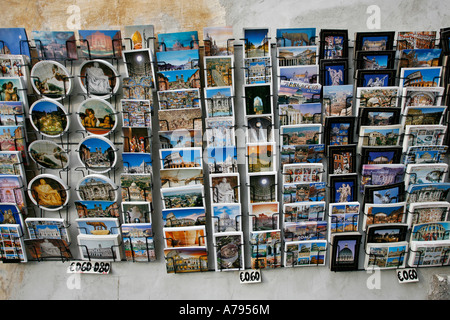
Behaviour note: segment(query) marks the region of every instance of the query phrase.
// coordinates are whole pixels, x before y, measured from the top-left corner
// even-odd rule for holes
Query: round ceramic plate
[[[29,111],[31,123],[34,129],[39,132],[43,135],[49,137],[58,137],[62,135],[68,130],[70,123],[70,118],[66,111],[65,107],[58,102],[50,99],[42,99],[33,103]]]
[[[116,185],[113,181],[106,177],[102,175],[96,174],[90,174],[79,181],[76,191],[78,196],[80,200],[97,201],[117,201],[118,195],[118,189]]]
[[[28,186],[28,194],[32,202],[36,205],[46,210],[51,211],[57,211],[61,209],[66,206],[69,200],[69,192],[68,188],[65,184],[61,179],[54,175],[48,174],[42,174],[33,178],[30,182]]]
[[[107,101],[102,99],[96,98],[89,98],[82,102],[79,107],[77,114],[77,118],[80,125],[88,131],[89,133],[103,136],[108,134],[116,128],[117,124],[117,119],[115,110],[113,106]]]
[[[117,160],[117,156],[115,148],[111,141],[101,136],[88,136],[81,141],[78,146],[78,156],[81,163],[89,170],[98,173],[103,173],[107,172],[115,166]]]
[[[80,67],[79,82],[84,93],[101,98],[107,98],[116,93],[120,87],[119,75],[115,67],[107,61],[97,59],[95,60],[89,60],[82,63]]]
[[[45,168],[52,169],[62,169],[66,168],[69,164],[69,154],[55,142],[50,140],[34,140],[29,146],[28,151],[31,158],[39,165]]]
[[[48,60],[42,61],[35,64],[31,70],[30,76],[33,89],[40,95],[46,98],[58,100],[62,99],[71,93],[73,88],[73,80],[67,69],[59,62]]]

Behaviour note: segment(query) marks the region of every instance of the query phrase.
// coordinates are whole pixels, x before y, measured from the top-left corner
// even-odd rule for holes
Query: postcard
[[[278,67],[290,66],[309,65],[314,65],[318,64],[318,46],[312,46],[307,45],[303,46],[283,46],[277,48]]]
[[[155,77],[154,74],[152,53],[150,49],[134,49],[132,50],[127,50],[122,52],[125,69],[125,77],[137,77],[150,76]]]
[[[400,78],[400,82],[399,86],[402,88],[407,87],[439,87],[441,83],[442,73],[442,66],[438,66],[436,67],[427,67],[405,68],[401,68]]]
[[[236,139],[235,132],[235,124],[234,117],[218,117],[214,118],[206,118],[205,120],[206,132],[205,132],[207,147],[218,147],[233,146],[236,144],[235,139]],[[201,142],[204,139],[200,139]]]
[[[323,240],[307,240],[305,241],[289,241],[285,242],[284,267],[320,266],[324,266],[326,262],[327,241]]]
[[[98,174],[89,174],[81,179],[77,184],[76,191],[78,198],[82,200],[91,200],[118,201],[118,186],[110,179],[107,176]]]
[[[334,59],[332,60],[321,60],[320,63],[320,77],[319,75],[320,83],[324,86],[331,86],[348,85],[348,59]]]
[[[392,164],[399,163],[402,156],[402,146],[393,146],[391,147],[361,147],[361,160],[360,164],[362,169],[362,165],[367,164]]]
[[[200,108],[201,106],[199,88],[193,89],[184,89],[174,90],[158,91],[159,110],[187,109],[188,108]]]
[[[128,25],[124,27],[124,39],[129,41],[125,41],[125,50],[131,50],[135,49],[136,50],[149,48],[153,52],[155,51],[154,36],[154,25]]]
[[[117,159],[116,149],[111,141],[101,136],[88,136],[81,140],[78,146],[78,156],[79,160],[88,170],[93,171],[97,173],[104,173],[109,171],[115,166]]]
[[[399,202],[397,203],[377,203],[371,204],[367,203],[364,205],[364,209],[363,230],[366,230],[366,227],[373,224],[384,224],[401,223],[405,223],[406,213],[406,202]]]
[[[218,204],[211,204],[211,212],[212,210],[211,218],[213,226],[214,233],[241,231],[242,229],[242,218],[241,203],[220,203]]]
[[[395,184],[382,186],[374,186],[370,185],[365,187],[364,194],[364,203],[381,204],[387,204],[398,203],[404,201],[404,193],[405,187],[403,182]]]
[[[445,182],[447,177],[448,169],[448,164],[444,163],[436,163],[431,166],[428,164],[408,164],[406,167],[405,188],[407,188],[409,184],[419,184],[440,183]]]
[[[375,268],[383,270],[386,269],[393,269],[404,268],[406,264],[406,256],[408,252],[408,244],[405,240],[400,242],[390,243],[384,243],[376,244],[368,243],[365,249],[366,251],[364,266],[365,269],[368,270]]]
[[[157,42],[158,47],[157,51],[172,51],[185,50],[198,49],[199,45],[198,32],[196,31],[186,31],[182,32],[159,33],[157,39],[158,37],[158,44]]]
[[[410,146],[405,154],[403,162],[406,164],[414,163],[418,164],[423,163],[440,163],[444,161],[444,156],[448,150],[448,146]]]
[[[437,33],[436,31],[401,31],[397,33],[397,50],[414,49],[433,49],[435,46],[435,44]]]
[[[403,126],[399,125],[379,126],[360,126],[360,130],[358,148],[359,153],[363,146],[395,146],[399,145]]]
[[[95,59],[93,60],[85,60],[80,66],[78,77],[80,86],[82,90],[86,95],[106,99],[117,93],[120,87],[119,74],[115,66],[105,60]]]
[[[64,106],[58,102],[54,100],[46,99],[39,99],[31,106],[29,111],[32,125],[35,130],[41,134],[48,137],[52,138],[56,137],[61,136],[67,131],[70,125],[70,118]]]
[[[450,51],[450,47],[449,43],[450,37],[450,30],[447,26],[446,28],[442,28],[439,30],[440,40],[440,46],[443,50],[443,53],[447,56]]]
[[[272,92],[272,88],[271,84],[259,84],[255,85],[245,85],[244,88],[245,110],[245,115],[252,115],[273,114]]]
[[[321,144],[322,124],[297,124],[299,125],[280,126],[280,134],[282,138],[282,146],[291,145],[308,145]]]
[[[128,152],[151,153],[151,128],[145,127],[122,127],[123,139],[123,151]]]
[[[244,85],[253,84],[259,84],[270,83],[272,79],[272,70],[271,57],[267,56],[262,57],[244,58]]]
[[[163,169],[186,168],[202,168],[203,163],[202,154],[202,148],[172,148],[170,149],[161,149],[160,152],[161,162],[161,166]]]
[[[366,243],[382,243],[401,242],[406,241],[408,229],[408,225],[405,223],[390,223],[388,224],[383,224],[377,225],[373,224],[368,226],[366,230]]]
[[[38,30],[40,31],[33,30],[31,33],[35,46],[38,51],[38,55],[41,59],[46,60],[78,60],[77,46],[75,34],[73,31],[50,31]]]
[[[384,126],[391,125],[400,124],[400,117],[401,109],[396,107],[397,108],[385,107],[366,107],[362,108],[359,108],[359,112],[358,117],[360,127],[361,126]]]
[[[220,87],[233,86],[234,82],[234,60],[233,56],[205,56],[204,59],[205,81],[205,87]]]
[[[439,66],[441,61],[441,55],[442,49],[406,49],[400,51],[400,54],[398,68],[399,72],[402,68],[425,67],[432,67]]]
[[[200,184],[201,186],[203,183],[203,170],[199,168],[183,168],[179,169],[160,169],[161,188],[165,188],[194,185]]]
[[[301,104],[279,104],[278,106],[280,121],[280,125],[288,125],[316,123],[322,123],[321,119],[322,117],[322,103],[303,103]]]
[[[140,223],[151,223],[151,214],[152,210],[150,202],[140,201],[121,201],[121,208],[122,216],[124,223],[133,223],[137,224]]]
[[[244,269],[244,261],[245,263],[244,254],[243,241],[244,241],[242,232],[226,232],[218,234],[214,234],[213,239],[214,245],[215,267],[215,271],[234,271]]]
[[[187,129],[199,129],[199,130],[203,128],[202,121],[202,108],[192,108],[188,109],[166,110],[158,110],[159,130],[162,131],[171,131]]]
[[[78,108],[77,115],[78,124],[88,132],[96,135],[105,136],[109,134],[116,129],[118,120],[118,115],[114,107],[107,101],[103,99],[95,98],[88,98],[81,103]]]
[[[163,231],[165,248],[182,247],[202,246],[206,246],[207,242],[206,235],[206,230],[205,226],[192,226],[188,227],[177,227],[163,228]]]
[[[393,50],[393,44],[395,35],[395,31],[385,31],[381,32],[355,32],[355,52],[362,50],[363,51],[372,51]]]
[[[203,139],[202,130],[190,130],[184,129],[186,130],[164,131],[158,131],[160,147],[161,149],[180,148],[191,148],[202,147]]]
[[[337,145],[332,145],[328,146],[328,168],[329,174],[341,174],[356,173],[356,147],[358,146],[354,145],[347,145],[343,146]]]
[[[124,254],[127,261],[148,262],[155,261],[156,259],[155,247],[153,237],[152,225],[149,223],[125,223],[121,225],[121,231],[123,240]]]
[[[325,240],[327,235],[327,231],[328,223],[325,221],[309,221],[305,222],[284,222],[284,241],[297,241],[320,240]]]
[[[409,147],[414,146],[422,146],[443,145],[444,138],[447,131],[447,126],[443,125],[405,125],[405,132],[403,142],[403,151],[407,151]]]
[[[295,66],[279,67],[279,76],[278,74],[280,80],[302,83],[309,84],[313,84],[320,83],[319,78],[319,65],[307,65],[305,66]],[[277,83],[280,85],[280,82]]]
[[[208,271],[208,251],[206,247],[200,247],[196,246],[194,247],[170,248],[164,249],[165,260],[166,264],[166,270],[168,274],[175,273],[182,273],[199,272]]]
[[[25,28],[0,28],[0,38],[2,41],[0,45],[0,49],[3,53],[7,54],[20,55],[25,55],[30,58],[31,58],[29,42],[28,41],[27,33]]]
[[[129,174],[121,173],[120,178],[120,184],[122,191],[122,201],[145,201],[152,202],[152,176],[148,174]]]
[[[82,56],[90,60],[97,59],[122,58],[122,36],[120,30],[78,30],[79,39]]]
[[[261,202],[259,203],[254,203],[250,204],[249,213],[249,231],[257,231],[276,230],[280,228],[280,217],[279,202]]]
[[[361,181],[360,190],[363,194],[365,185],[389,185],[401,182],[405,180],[405,176],[406,166],[403,164],[363,164],[361,172]]]
[[[205,88],[204,91],[207,110],[207,118],[214,117],[223,117],[234,116],[233,90],[232,87],[224,87],[220,88]]]
[[[255,231],[250,233],[251,253],[251,264],[252,268],[259,269],[274,268],[281,267],[282,262],[281,257],[281,234],[280,229],[276,231]]]
[[[156,87],[155,82],[155,77],[151,76],[144,76],[140,77],[126,77],[122,78],[123,99],[145,100],[149,100],[153,108],[153,93],[152,89]]]
[[[311,182],[309,183],[287,183],[283,184],[282,189],[283,203],[290,203],[301,202],[308,201],[306,202],[319,201],[324,201],[326,194],[326,182]]]
[[[331,59],[348,58],[348,30],[344,29],[320,29],[320,59]]]
[[[346,145],[353,144],[354,129],[356,117],[351,116],[349,117],[326,117],[325,122],[325,145],[332,145],[330,146],[339,145]]]
[[[230,173],[228,174],[211,174],[210,177],[211,199],[212,203],[240,203],[240,182],[238,173]]]
[[[417,224],[413,225],[411,229],[411,237],[410,241],[429,241],[446,240],[450,239],[449,235],[450,231],[450,222],[446,221],[441,221],[437,222],[433,222]]]
[[[343,202],[341,203],[329,203],[329,216],[328,220],[329,230],[328,239],[331,239],[331,233],[358,232],[360,209],[360,202]]]
[[[324,221],[326,208],[325,207],[325,201],[309,201],[311,202],[288,203],[283,204],[283,222],[294,222],[317,221]]]
[[[356,69],[372,70],[387,69],[394,69],[396,50],[381,50],[379,51],[356,51]]]
[[[123,173],[138,174],[152,174],[152,160],[151,153],[129,152],[122,152],[123,168]]]
[[[31,86],[29,85],[30,81],[30,70],[29,70],[27,57],[23,55],[18,55],[4,54],[1,51],[0,56],[0,68],[2,77],[20,77],[25,88],[27,88],[30,95],[33,92]]]
[[[275,173],[249,173],[248,176],[248,191],[250,203],[269,202],[277,202],[277,179]]]
[[[367,87],[371,88],[376,87],[390,87],[395,86],[396,76],[396,69],[383,69],[373,70],[361,69],[357,69],[355,77],[356,83],[356,87]]]
[[[121,238],[119,234],[100,235],[80,234],[77,237],[77,241],[80,252],[81,258],[82,260],[97,261],[122,261],[122,251],[120,244]]]
[[[281,28],[276,30],[276,41],[277,47],[288,47],[303,46],[307,46],[316,43],[316,28]]]
[[[4,77],[0,77],[0,100],[8,102],[11,101],[18,101],[22,102],[25,107],[28,106],[27,90],[25,85],[21,77],[6,77],[2,76]]]
[[[251,173],[260,172],[267,172],[276,171],[276,147],[275,143],[265,143],[267,144],[259,143],[254,143],[250,144],[247,144],[247,172]]]
[[[118,203],[113,201],[102,201],[80,200],[76,200],[74,203],[79,218],[94,217],[120,217]],[[127,201],[125,197],[123,201]]]
[[[224,26],[222,27],[207,27],[203,28],[204,39],[203,39],[205,50],[205,56],[215,56],[234,55],[234,43],[233,26]]]
[[[294,145],[282,146],[281,151],[280,157],[281,161],[281,165],[289,163],[317,163],[323,160],[325,156],[325,144],[318,144],[316,145]]]
[[[38,166],[49,169],[63,169],[68,167],[70,158],[68,153],[69,152],[65,150],[55,142],[51,140],[36,140],[29,144],[28,148],[28,152],[32,160],[34,160]],[[5,161],[2,165],[6,165]],[[13,151],[9,151],[10,153],[15,152]]]
[[[287,164],[283,165],[282,176],[283,174],[283,183],[290,183],[313,182],[322,182],[323,176],[324,171],[322,162],[317,164]]]
[[[303,83],[294,81],[289,81],[281,79],[278,85],[278,104],[300,104],[304,103],[321,102],[320,98],[322,89],[322,85],[318,83],[312,84]]]
[[[20,151],[0,151],[0,175],[14,175],[25,176],[25,172],[24,167],[22,160]]]
[[[2,203],[4,202],[0,203],[0,224],[15,224],[19,225],[23,230],[25,226],[22,213],[19,208],[15,203]]]
[[[156,75],[157,83],[160,91],[173,90],[185,89],[194,88],[200,88],[200,71],[199,67],[194,69],[182,70],[158,71]]]
[[[66,259],[71,260],[73,256],[70,250],[69,245],[65,240],[59,239],[26,239],[24,241],[26,249],[26,253],[29,260],[34,260],[41,261],[45,259],[60,259],[64,261]]]
[[[270,38],[269,29],[265,28],[244,28],[243,30],[244,34],[244,38],[245,42],[244,43],[245,53],[244,57],[247,58],[266,56],[270,56],[270,48],[271,50],[270,42]]]
[[[227,146],[225,147],[208,147],[206,151],[207,152],[205,161],[207,162],[208,170],[209,174],[228,173],[233,173],[237,172],[238,167],[237,152],[237,146]]]
[[[189,208],[174,208],[162,210],[162,216],[164,223],[164,228],[181,227],[187,227],[201,225],[206,225],[206,212],[204,207],[191,207]]]
[[[340,85],[336,86],[330,85],[332,86],[323,86],[323,114],[325,117],[332,116],[353,116],[353,97],[354,85]]]
[[[173,51],[162,51],[156,52],[157,67],[157,71],[185,70],[195,69],[199,68],[199,49],[189,49],[191,50]]]
[[[399,107],[400,94],[399,87],[395,86],[389,86],[387,87],[360,87],[356,88],[357,93],[356,100],[356,109],[362,108],[383,107]]]
[[[330,193],[330,203],[343,202],[350,202],[357,201],[357,195],[358,191],[357,182],[357,174],[351,174],[347,175],[329,175]]]
[[[23,126],[0,126],[0,138],[1,136],[0,145],[0,149],[4,151],[20,151],[23,160],[27,164],[27,153],[25,148],[26,142],[26,137],[25,132]]]
[[[439,125],[443,124],[444,118],[447,108],[446,106],[408,106],[404,108],[402,123],[403,126],[410,125],[429,125],[427,124],[435,125]]]
[[[26,263],[28,260],[23,234],[23,230],[21,226],[17,224],[0,224],[0,241],[2,244],[2,255],[1,260],[3,263],[14,262]]]
[[[153,106],[151,100],[124,99],[121,99],[122,123],[122,127],[147,127],[151,128],[151,113]]]
[[[444,89],[443,87],[406,87],[402,89],[402,102],[401,107],[403,111],[407,106],[441,106]]]
[[[411,267],[435,267],[446,266],[450,264],[450,256],[449,254],[450,246],[447,241],[425,241],[427,242],[411,241],[411,247],[410,252],[408,260],[408,265]]]
[[[162,199],[163,209],[181,208],[200,207],[204,206],[204,189],[203,184],[199,186],[179,187],[161,189],[161,193]]]
[[[54,175],[50,174],[41,174],[36,176],[29,182],[28,187],[28,194],[31,201],[36,205],[45,210],[52,211],[57,211],[61,209],[67,205],[70,197],[69,189],[64,181],[58,177]]]
[[[76,221],[78,226],[78,230],[80,234],[100,235],[119,234],[121,233],[119,218],[77,218]]]
[[[362,235],[357,232],[352,232],[350,233],[336,233],[332,234],[331,242],[332,250],[330,260],[330,271],[353,271],[358,269],[359,259],[359,254],[361,242]]]

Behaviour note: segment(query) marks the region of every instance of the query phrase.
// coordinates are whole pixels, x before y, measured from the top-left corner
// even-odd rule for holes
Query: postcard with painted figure
[[[207,162],[208,170],[209,174],[229,173],[233,173],[237,172],[238,167],[237,152],[237,146],[227,146],[225,147],[208,147],[206,151],[207,153],[205,161]]]
[[[348,30],[344,29],[321,29],[320,32],[320,59],[331,59],[348,58]]]
[[[205,87],[219,87],[234,86],[234,60],[233,56],[215,56],[213,57],[204,57],[205,83]]]
[[[396,50],[415,49],[431,49],[435,48],[435,44],[437,33],[436,31],[402,31],[397,33],[397,43]]]
[[[13,262],[17,262],[24,263],[28,262],[28,255],[24,241],[24,237],[23,230],[21,226],[17,224],[0,224],[0,244],[2,248],[2,254],[1,261],[4,263]]]
[[[166,270],[168,274],[177,273],[182,273],[201,272],[208,271],[208,251],[206,247],[199,247],[170,248],[164,249],[164,253],[166,266]]]
[[[389,107],[393,108],[396,107],[400,107],[399,103],[400,93],[399,87],[395,86],[390,86],[386,87],[360,87],[356,88],[357,93],[356,98],[356,109],[362,108],[379,107]]]
[[[441,241],[428,241],[424,242],[412,241],[411,244],[410,254],[408,260],[408,266],[413,267],[433,267],[448,266],[450,263],[450,255],[449,257],[450,246],[448,245],[448,241]]]
[[[121,201],[121,208],[122,216],[124,223],[151,223],[151,214],[152,210],[150,202],[142,201]]]
[[[295,66],[279,67],[279,76],[278,74],[280,80],[302,83],[307,84],[315,84],[320,83],[319,78],[319,65],[307,65],[305,66]],[[278,86],[280,86],[280,82],[278,82]]]
[[[399,85],[401,88],[408,87],[439,87],[441,83],[442,79],[442,74],[443,68],[444,67],[440,66],[435,67],[428,67],[406,68],[401,69]]]
[[[162,218],[164,222],[164,228],[185,227],[201,225],[206,225],[206,216],[204,207],[193,207],[189,208],[174,208],[162,210]]]
[[[210,177],[211,199],[212,203],[240,203],[240,181],[238,173],[233,173],[231,174],[211,174]]]
[[[15,224],[19,225],[24,231],[25,225],[23,219],[23,215],[18,206],[14,203],[0,203],[0,224]]]
[[[235,130],[234,117],[219,117],[215,118],[206,118],[205,120],[206,132],[205,132],[207,147],[218,147],[233,146],[236,144],[235,139]]]
[[[280,217],[279,202],[263,202],[261,203],[256,203],[250,204],[249,213],[249,230],[254,231],[275,230],[279,229]]]
[[[191,108],[189,109],[163,110],[158,110],[159,130],[162,131],[171,131],[187,129],[187,130],[194,129],[200,130],[203,128],[202,121],[202,108]]]
[[[278,47],[277,50],[278,67],[290,66],[309,65],[314,65],[318,64],[318,46],[311,46],[288,46]]]
[[[323,86],[323,113],[325,117],[332,116],[353,116],[353,97],[354,85],[339,85],[337,86]]]
[[[408,186],[407,191],[407,196],[406,200],[408,204],[416,202],[444,201],[446,201],[448,195],[450,191],[450,183],[443,182],[445,183],[414,184],[416,185],[412,184]]]
[[[363,230],[366,230],[366,227],[373,224],[382,224],[403,223],[405,222],[406,214],[406,202],[398,202],[400,203],[378,204],[369,204],[367,202],[364,206]]]
[[[181,208],[200,207],[204,207],[204,189],[203,185],[199,186],[179,187],[161,189],[161,193],[162,199],[163,209]]]
[[[353,232],[358,231],[360,210],[360,202],[344,202],[342,203],[329,203],[329,219],[328,217],[329,230],[328,239],[331,239],[331,233]]]
[[[244,57],[246,58],[261,57],[270,56],[270,48],[271,50],[270,41],[270,36],[269,29],[265,28],[243,28],[244,36]]]
[[[243,245],[244,241],[243,234],[242,232],[223,232],[225,233],[214,234],[213,239],[214,244],[215,266],[215,271],[233,271],[245,269],[244,268],[245,259],[244,254],[244,249]]]
[[[402,124],[403,126],[410,125],[439,125],[443,124],[444,118],[446,114],[447,108],[446,106],[409,106],[405,108],[403,113]]]
[[[23,81],[21,77],[0,77],[0,100],[9,102],[10,101],[18,101],[22,102],[25,109],[27,109],[28,103],[27,90]]]
[[[290,203],[283,204],[283,222],[294,222],[317,221],[324,221],[326,209],[325,206],[326,205],[325,201],[310,201],[312,202]]]
[[[356,87],[388,87],[395,86],[396,80],[396,69],[381,69],[375,70],[357,69],[355,76],[355,83]]]
[[[441,65],[441,57],[442,49],[407,49],[405,50],[401,50],[400,53],[398,68],[399,72],[402,68],[425,67],[435,67]]]
[[[256,57],[252,58],[244,58],[244,84],[256,84],[271,83],[272,77],[272,70],[271,57]]]
[[[363,164],[361,172],[361,179],[360,190],[363,194],[365,185],[388,185],[398,183],[404,181],[405,177],[405,172],[406,166],[403,164]]]
[[[148,174],[128,174],[122,173],[120,177],[120,183],[122,191],[122,197],[123,201],[145,201],[152,202],[152,176]]]
[[[156,259],[155,247],[153,237],[152,224],[148,223],[128,223],[121,225],[121,230],[123,242],[124,252],[125,257],[127,261],[148,262],[155,261]]]
[[[410,146],[407,151],[404,157],[403,163],[405,164],[416,163],[414,164],[427,163],[440,163],[444,161],[444,156],[447,152],[449,146]]]
[[[157,37],[158,42],[157,45],[157,51],[173,51],[199,49],[199,40],[197,31],[186,31],[182,32],[159,33]]]
[[[289,241],[285,242],[284,267],[297,267],[310,266],[314,267],[321,266],[325,266],[326,262],[327,241],[321,240],[312,240],[308,241]]]
[[[250,203],[271,202],[277,202],[277,179],[275,173],[248,173],[248,192]]]
[[[405,125],[405,133],[403,141],[403,151],[407,151],[409,147],[414,146],[424,146],[443,145],[444,138],[447,131],[447,126],[441,125]]]
[[[322,103],[304,103],[300,104],[278,104],[280,120],[280,125],[292,125],[305,123],[321,123],[322,113]]]
[[[406,166],[405,187],[406,189],[409,184],[417,184],[440,183],[445,182],[448,172],[448,164],[444,163],[436,163],[431,166],[428,164],[409,164]]]
[[[204,91],[207,110],[207,118],[214,117],[223,117],[234,116],[233,87],[223,87],[221,88],[205,88]]]
[[[323,176],[324,171],[322,162],[317,164],[287,164],[283,165],[283,171],[282,169],[283,179],[283,183],[290,183],[313,182],[322,182]]]
[[[267,143],[265,144],[259,143],[255,144],[247,144],[247,171],[250,173],[263,172],[267,172],[276,171],[276,161],[277,157],[276,152],[276,147],[275,143]]]
[[[263,144],[271,142],[275,142],[273,119],[273,115],[263,116],[265,115],[260,116],[256,115],[257,116],[246,116],[245,119],[247,131],[246,138],[248,139],[246,140],[248,144],[257,143],[263,143]]]
[[[203,185],[203,170],[199,168],[183,168],[179,169],[175,168],[173,169],[160,169],[161,188],[179,187],[183,186],[196,185]]]
[[[399,145],[403,126],[399,125],[390,125],[388,126],[361,126],[360,129],[358,147],[358,151],[360,154],[362,146],[394,146]]]
[[[251,267],[259,269],[274,268],[281,267],[282,264],[281,253],[282,246],[281,241],[281,234],[280,229],[276,231],[256,231],[250,233],[251,253]]]
[[[276,30],[276,41],[277,47],[292,47],[305,46],[309,46],[316,43],[316,28],[281,28]]]
[[[448,213],[450,209],[450,203],[446,201],[435,201],[431,202],[410,203],[409,205],[407,219],[407,223],[410,228],[415,224],[430,223],[434,222],[447,221]]]
[[[242,229],[242,218],[241,203],[220,203],[218,204],[212,204],[211,207],[212,213],[211,217],[212,223],[214,227],[214,233],[226,232],[241,231]]]
[[[14,55],[0,53],[0,73],[2,77],[21,77],[23,80],[24,86],[28,88],[28,92],[32,93],[33,88],[29,85],[30,75],[30,71],[27,65],[27,57],[23,55]]]
[[[165,248],[188,247],[198,246],[202,247],[207,245],[206,230],[205,226],[191,226],[189,227],[179,227],[163,228],[163,231]]]
[[[319,75],[320,83],[324,86],[331,86],[348,85],[348,59],[334,59],[332,60],[321,60],[319,65],[320,67],[320,71]]]
[[[365,249],[367,253],[366,252],[364,264],[364,269],[369,270],[375,268],[383,270],[386,269],[391,269],[404,268],[406,264],[406,258],[408,251],[408,243],[404,241],[400,242],[376,244],[368,243]]]
[[[401,106],[402,110],[409,106],[441,106],[444,89],[443,87],[406,87],[402,89],[402,102]]]
[[[359,232],[353,232],[351,233],[337,233],[333,234],[331,240],[332,250],[330,260],[330,271],[353,271],[358,269],[359,259],[359,254],[362,236]]]
[[[205,49],[205,56],[213,56],[234,55],[234,42],[233,27],[229,26],[224,26],[222,27],[207,27],[203,28],[204,37],[203,41]]]
[[[124,34],[125,50],[130,50],[151,49],[152,55],[155,50],[154,31],[154,25],[129,25],[124,27]]]

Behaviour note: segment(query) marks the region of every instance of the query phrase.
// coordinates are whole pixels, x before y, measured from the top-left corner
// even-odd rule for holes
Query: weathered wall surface
[[[270,27],[273,31],[280,27],[344,28],[349,30],[350,40],[355,31],[375,31],[374,26],[382,30],[406,31],[413,30],[438,30],[442,27],[449,27],[450,2],[443,0],[361,0],[308,1],[302,0],[137,0],[57,0],[0,0],[1,7],[5,9],[0,20],[0,27],[24,27],[28,30],[111,29],[122,28],[126,25],[153,24],[157,33],[195,30],[199,31],[199,39],[203,39],[202,31],[205,26],[233,25],[236,40],[243,37],[242,27]],[[371,274],[364,271],[345,273],[330,272],[328,268],[307,268],[264,270],[262,284],[240,285],[236,273],[216,272],[176,275],[166,275],[161,246],[157,246],[158,261],[154,263],[139,263],[117,262],[109,275],[76,275],[65,273],[69,264],[60,262],[32,262],[22,265],[0,265],[0,299],[255,299],[426,299],[433,275],[450,273],[450,268],[419,268],[419,283],[399,284],[394,270]],[[242,93],[239,69],[236,75],[237,96]],[[379,14],[374,19],[374,10],[379,10]],[[156,231],[161,226],[155,222]]]

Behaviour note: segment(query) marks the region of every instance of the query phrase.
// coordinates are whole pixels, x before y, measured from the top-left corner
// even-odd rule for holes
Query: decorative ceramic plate
[[[65,107],[57,101],[49,99],[42,99],[33,103],[29,111],[31,123],[34,129],[43,135],[52,138],[62,136],[68,129],[70,125],[70,118],[66,111]]]
[[[88,136],[82,140],[79,144],[77,153],[80,161],[88,170],[93,171],[97,173],[103,173],[107,172],[115,166],[117,160],[116,149],[111,141],[101,136]]]
[[[98,59],[85,61],[81,64],[79,78],[80,86],[84,93],[101,98],[107,98],[118,91],[120,84],[118,71],[113,65],[106,61]]]
[[[56,143],[50,140],[34,140],[29,146],[28,151],[31,158],[39,165],[45,168],[52,169],[63,169],[67,167],[69,163],[69,155],[67,151],[66,151]]]
[[[77,117],[79,124],[89,132],[89,133],[103,136],[108,134],[115,129],[117,125],[117,121],[116,112],[113,106],[107,101],[102,99],[96,98],[89,98],[81,103],[78,110]]]
[[[68,204],[70,194],[68,188],[64,182],[58,177],[54,175],[50,174],[42,174],[33,178],[30,182],[28,186],[28,193],[29,197],[34,204],[44,209],[50,211],[58,211]]]
[[[32,86],[36,93],[46,98],[60,100],[67,96],[72,92],[73,86],[73,80],[67,69],[60,63],[52,60],[44,60],[46,61],[41,61],[35,64],[31,70],[30,77]]]
[[[76,191],[78,196],[80,200],[99,201],[117,201],[118,195],[118,188],[114,182],[105,176],[97,174],[90,174],[79,181]]]

